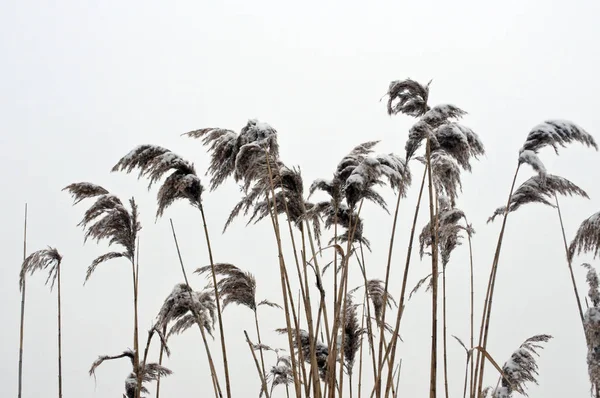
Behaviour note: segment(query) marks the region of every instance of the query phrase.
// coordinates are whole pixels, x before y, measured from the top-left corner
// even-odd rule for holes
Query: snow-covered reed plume
[[[138,396],[138,376],[136,373],[136,369],[141,372],[140,379],[142,383],[140,390],[141,393],[148,393],[147,389],[143,384],[158,380],[160,378],[168,376],[172,374],[172,371],[165,367],[156,363],[140,363],[139,366],[134,366],[135,356],[133,351],[127,350],[122,353],[122,354],[114,356],[100,356],[92,365],[89,371],[90,376],[95,376],[95,371],[104,361],[125,358],[129,358],[134,369],[125,380],[125,393],[124,397],[129,398],[134,398]]]
[[[309,190],[311,195],[317,190],[325,191],[330,197],[332,207],[339,207],[345,198],[348,207],[352,208],[362,199],[369,200],[379,205],[387,211],[386,203],[382,196],[374,190],[374,186],[383,185],[387,181],[394,190],[398,191],[400,195],[404,196],[411,182],[411,173],[405,161],[394,154],[372,156],[373,148],[379,141],[369,141],[361,144],[352,149],[339,163],[336,168],[332,180],[319,179],[313,182]]]
[[[523,205],[530,203],[539,203],[553,207],[557,207],[551,202],[555,195],[559,195],[580,196],[585,198],[589,198],[586,192],[570,181],[562,177],[550,174],[544,176],[536,175],[527,180],[517,188],[511,197],[509,209],[509,213],[515,211]],[[492,222],[496,217],[505,213],[506,207],[503,206],[496,209],[487,222]]]
[[[569,247],[569,256],[571,260],[576,254],[592,252],[594,257],[595,258],[600,255],[600,212],[597,212],[582,222],[574,238]]]
[[[411,127],[408,139],[405,145],[406,156],[409,160],[420,147],[423,141],[429,136],[431,143],[431,148],[432,152],[439,149],[443,149],[451,156],[467,171],[471,171],[470,159],[478,157],[485,154],[485,149],[483,144],[478,135],[470,128],[450,120],[452,119],[459,119],[467,113],[454,105],[446,104],[441,104],[432,108]]]
[[[586,340],[588,349],[587,360],[589,377],[592,385],[592,391],[596,390],[600,385],[600,302],[599,279],[598,274],[590,264],[582,264],[588,270],[586,278],[589,287],[588,296],[593,305],[587,309],[584,318],[584,327],[586,335]]]
[[[62,259],[62,257],[56,248],[48,247],[48,249],[43,249],[30,254],[25,260],[22,265],[20,273],[20,278],[19,285],[21,290],[24,286],[26,274],[28,273],[32,275],[37,271],[45,270],[48,269],[48,276],[45,283],[51,282],[51,291],[54,286]]]
[[[113,167],[112,171],[123,171],[130,173],[135,169],[139,169],[138,178],[149,177],[148,189],[166,174],[171,172],[160,188],[157,195],[158,207],[156,217],[162,216],[165,209],[178,199],[187,199],[193,207],[201,207],[203,187],[193,165],[176,154],[165,148],[153,145],[140,145],[132,150],[126,155]]]
[[[492,398],[508,398],[512,397],[514,392],[527,396],[525,389],[526,383],[532,382],[538,384],[536,379],[539,374],[536,359],[539,355],[537,351],[544,348],[541,344],[549,341],[553,337],[549,335],[537,335],[527,339],[511,356],[509,360],[503,365],[502,370],[505,376],[502,377],[501,386],[493,390]]]
[[[267,376],[271,381],[271,389],[279,385],[283,385],[287,386],[293,383],[293,379],[291,365],[291,361],[289,356],[278,356],[276,363],[276,365],[271,368],[269,373]]]
[[[228,304],[232,303],[245,306],[255,311],[257,307],[256,298],[256,281],[253,275],[249,272],[243,271],[234,265],[225,263],[214,264],[215,274],[222,277],[217,283],[219,296],[223,301],[223,310]],[[197,269],[194,273],[202,274],[211,272],[211,266],[206,266]]]
[[[236,181],[245,180],[244,176],[251,167],[256,155],[264,157],[265,150],[274,158],[278,158],[279,150],[277,139],[277,131],[266,123],[251,118],[238,134],[230,130],[218,128],[205,128],[189,132],[184,135],[194,138],[202,138],[203,145],[208,146],[211,157],[211,161],[208,172],[211,176],[210,189],[214,190],[232,175]],[[249,151],[251,146],[258,146],[262,151]]]
[[[299,230],[303,230],[303,223],[306,219],[313,224],[313,232],[318,242],[320,242],[321,224],[320,215],[314,211],[314,204],[304,199],[304,187],[300,169],[295,167],[289,168],[280,161],[270,160],[270,168],[265,167],[266,160],[263,155],[262,163],[257,161],[257,167],[253,168],[255,174],[252,178],[254,183],[251,189],[247,189],[243,198],[239,201],[231,212],[225,225],[223,232],[227,229],[234,219],[242,213],[247,216],[251,211],[251,216],[246,224],[257,223],[267,217],[272,213],[276,214],[287,214],[292,222]],[[274,194],[275,200],[274,202],[271,193],[271,181]]]
[[[388,102],[387,107],[389,115],[394,115],[400,113],[416,117],[423,115],[429,108],[427,104],[429,92],[429,86],[431,82],[424,86],[417,82],[411,79],[399,81],[392,81],[389,86],[387,94],[388,96]]]
[[[215,320],[216,307],[212,288],[201,292],[192,291],[186,284],[182,283],[176,285],[165,300],[158,314],[156,322],[157,328],[160,330],[172,323],[168,336],[181,333],[194,325],[198,321],[208,333],[212,336]]]
[[[119,198],[111,194],[105,188],[86,182],[71,184],[63,189],[68,191],[74,199],[74,205],[86,198],[97,197],[96,202],[85,212],[82,220],[78,225],[85,229],[84,240],[91,238],[97,241],[108,240],[110,245],[116,244],[124,248],[123,252],[112,251],[97,257],[87,269],[85,281],[87,281],[98,266],[102,263],[111,259],[124,257],[132,262],[134,258],[137,234],[141,227],[138,218],[138,211],[134,198],[130,199],[131,211],[127,210]]]
[[[391,309],[393,305],[397,306],[396,302],[392,296],[389,292],[386,295],[384,283],[381,279],[372,279],[367,281],[366,288],[367,296],[373,306],[376,320],[378,326],[381,326],[381,317],[383,310],[384,302],[387,302],[387,306]]]
[[[309,333],[305,330],[301,329],[296,332],[297,329],[291,328],[290,333],[291,333],[294,347],[300,347],[304,358],[305,362],[310,363],[311,359],[310,350]],[[328,346],[320,340],[315,340],[315,354],[320,377],[324,382],[327,376]],[[279,334],[287,334],[287,328],[275,329]],[[338,342],[338,353],[341,343],[341,338]],[[297,336],[299,336],[299,341],[297,341]]]
[[[344,335],[343,338],[338,338],[339,341],[343,341],[344,364],[347,372],[350,377],[352,376],[353,367],[356,359],[356,355],[360,347],[362,334],[366,331],[360,327],[358,320],[357,309],[358,305],[353,303],[352,296],[349,294],[346,299],[345,304],[345,312],[343,330]]]
[[[592,147],[598,150],[598,146],[593,137],[579,126],[569,121],[563,120],[547,120],[532,128],[528,135],[524,144],[519,152],[518,164],[529,164],[540,176],[543,179],[546,174],[546,169],[543,163],[538,156],[539,150],[550,145],[554,150],[558,155],[558,147],[564,147],[571,142],[579,142],[588,147]]]

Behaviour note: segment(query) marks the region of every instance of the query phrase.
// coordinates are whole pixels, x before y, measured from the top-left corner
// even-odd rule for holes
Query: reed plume
[[[590,381],[592,385],[592,390],[597,392],[600,385],[600,302],[599,279],[598,274],[591,265],[586,263],[582,265],[588,270],[586,278],[589,287],[588,296],[592,304],[587,310],[584,316],[584,326],[586,337],[586,341],[588,349],[587,360],[588,370]]]
[[[255,145],[267,151],[274,157],[278,157],[279,149],[277,141],[277,131],[268,124],[251,118],[238,134],[230,130],[218,128],[207,128],[191,131],[184,134],[193,138],[202,138],[203,145],[208,146],[211,154],[211,162],[207,173],[211,175],[210,190],[214,190],[228,178],[233,176],[236,182],[244,179],[244,175],[250,169],[255,157],[249,156],[251,146]]]
[[[138,178],[145,176],[149,178],[148,189],[167,173],[172,172],[164,181],[157,194],[158,207],[157,212],[157,218],[163,215],[164,210],[178,199],[187,199],[191,205],[200,211],[202,219],[211,268],[214,264],[202,198],[203,187],[193,165],[167,149],[162,147],[151,145],[142,145],[135,148],[126,155],[113,167],[112,171],[125,171],[130,174],[136,168],[140,170]],[[225,373],[227,397],[231,398],[229,373],[225,339],[215,272],[213,268],[212,273],[221,343],[221,348]],[[255,133],[247,132],[250,136]]]
[[[328,375],[327,366],[329,352],[328,345],[319,340],[315,340],[315,354],[320,377],[322,381],[326,380]],[[298,347],[302,351],[305,362],[310,363],[310,348],[309,333],[305,330],[301,329],[297,331],[293,328],[291,331],[291,335],[294,347]],[[288,332],[287,328],[280,328],[275,330],[281,334],[287,334]],[[340,344],[338,339],[338,346]]]
[[[212,336],[216,315],[216,308],[213,295],[211,290],[207,290],[200,292],[194,291],[184,283],[176,284],[171,292],[166,298],[157,316],[156,324],[158,329],[166,328],[170,323],[172,325],[167,336],[181,333],[195,324],[197,317],[199,322],[207,333]]]
[[[389,85],[387,94],[388,98],[387,110],[389,115],[394,115],[401,113],[411,116],[417,117],[422,115],[430,109],[427,104],[429,93],[429,86],[431,82],[424,86],[410,78],[402,81],[392,81]]]
[[[130,350],[126,350],[122,354],[114,356],[100,356],[92,365],[89,371],[90,376],[95,376],[96,369],[105,361],[123,358],[130,358],[134,371],[125,379],[125,398],[131,398],[140,397],[142,393],[148,393],[147,389],[143,384],[139,387],[138,380],[142,380],[142,383],[147,383],[158,380],[159,378],[168,376],[172,374],[171,370],[156,363],[148,363],[144,364],[140,363],[136,365],[135,360],[136,356],[134,352]]]
[[[360,347],[361,337],[365,330],[360,327],[358,320],[357,309],[358,305],[353,303],[352,296],[348,294],[345,304],[345,323],[343,327],[344,339],[343,338],[344,363],[349,379],[350,386],[352,386],[352,372],[357,353]]]
[[[591,252],[593,253],[593,259],[600,255],[600,212],[599,212],[592,215],[581,223],[576,234],[569,247],[569,258],[572,259],[577,254]]]
[[[540,356],[537,351],[544,348],[541,344],[549,341],[553,337],[549,335],[537,335],[527,339],[511,356],[507,362],[502,366],[503,375],[500,387],[496,388],[492,393],[493,398],[511,398],[515,392],[523,395],[528,396],[525,389],[526,383],[530,382],[537,384],[538,368],[536,361],[536,356]]]
[[[119,198],[111,194],[105,188],[86,182],[71,184],[63,189],[68,191],[72,196],[75,204],[86,198],[96,197],[95,203],[85,212],[82,220],[78,225],[84,227],[84,241],[91,237],[97,241],[108,240],[109,245],[117,244],[125,250],[121,252],[112,251],[97,257],[87,269],[85,281],[87,282],[95,270],[97,266],[109,260],[123,257],[128,259],[131,265],[132,274],[134,306],[134,363],[134,374],[138,377],[138,381],[136,390],[137,394],[136,398],[140,398],[142,383],[142,373],[137,370],[139,361],[138,314],[138,299],[137,272],[135,262],[135,255],[137,235],[141,227],[138,218],[137,206],[133,198],[129,200],[131,211],[127,210]]]
[[[48,269],[48,275],[46,281],[46,286],[51,280],[50,288],[52,290],[56,281],[62,259],[62,257],[56,248],[48,247],[48,249],[42,249],[31,254],[26,258],[21,267],[19,284],[21,289],[23,287],[25,280],[25,276],[28,272],[32,276],[36,271],[40,271]]]
[[[548,120],[531,129],[524,144],[520,149],[517,167],[515,171],[504,214],[503,221],[498,240],[489,278],[480,331],[479,344],[485,351],[487,344],[495,284],[499,259],[507,218],[511,209],[513,192],[521,165],[525,163],[530,164],[537,172],[541,183],[545,184],[547,177],[543,164],[536,154],[543,148],[551,146],[558,155],[558,147],[565,147],[568,143],[579,142],[588,147],[599,148],[592,136],[580,127],[570,121],[560,120]],[[481,394],[483,386],[483,375],[485,362],[478,351],[476,362],[476,371],[477,387],[474,393]],[[577,297],[575,283],[574,288]],[[494,216],[489,219],[493,220]]]
[[[68,191],[74,199],[74,205],[86,198],[96,197],[95,203],[85,212],[82,220],[78,225],[85,229],[84,240],[91,238],[97,241],[108,240],[109,245],[117,244],[125,250],[121,252],[114,251],[106,253],[96,258],[87,269],[85,281],[87,282],[98,266],[109,260],[122,257],[126,258],[133,264],[134,260],[137,234],[141,228],[138,218],[137,206],[133,198],[129,200],[131,211],[127,210],[119,198],[111,194],[105,188],[86,182],[71,184],[63,189]]]
[[[543,177],[539,175],[531,177],[523,183],[520,187],[516,189],[511,197],[510,204],[508,210],[509,213],[515,211],[525,204],[532,203],[540,203],[554,208],[556,207],[551,201],[555,195],[574,196],[580,196],[585,198],[589,198],[586,192],[570,181],[562,177],[548,174]],[[488,223],[493,221],[498,215],[504,215],[507,208],[503,206],[496,209],[492,216],[488,219]]]
[[[389,292],[386,292],[383,281],[378,279],[372,279],[367,281],[366,286],[367,297],[369,298],[373,306],[376,320],[378,327],[381,327],[382,319],[383,308],[386,303],[388,308],[392,308],[392,305],[397,306],[396,302]]]
[[[23,290],[25,285],[25,276],[28,272],[31,276],[37,271],[48,270],[48,275],[46,281],[46,285],[51,281],[50,289],[53,289],[55,282],[57,282],[58,291],[57,298],[57,325],[58,347],[58,397],[62,398],[62,331],[61,308],[61,288],[60,269],[62,257],[56,248],[48,247],[48,249],[39,250],[33,253],[26,258],[22,265],[20,275],[20,289]]]

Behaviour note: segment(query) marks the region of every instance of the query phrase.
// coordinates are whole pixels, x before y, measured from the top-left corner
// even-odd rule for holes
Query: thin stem
[[[469,248],[470,266],[470,348],[474,347],[474,273],[473,258],[472,243],[471,234],[469,231],[467,235],[468,239]],[[471,360],[466,363],[470,365],[470,383],[473,384],[474,370],[474,364],[472,360]],[[466,394],[466,383],[465,385],[465,396]]]
[[[567,257],[567,262],[575,296],[580,317],[583,325],[584,325],[584,314],[582,308],[581,302],[576,283],[574,275],[572,268],[572,262],[569,255],[569,251],[563,222],[561,211],[557,196],[554,194],[557,210],[561,228],[564,246]],[[584,331],[585,333],[585,326]]]
[[[393,253],[394,241],[401,198],[401,193],[399,189],[397,196],[397,199],[389,245],[388,256],[386,268],[386,274],[384,284],[384,305],[382,309],[381,320],[382,325],[385,325],[385,320],[388,298],[388,288],[391,266],[392,257]],[[378,353],[378,373],[381,373],[384,364],[383,357],[384,328],[380,326],[380,337]],[[380,377],[375,379],[380,381],[377,384],[377,396],[381,397],[381,386]]]
[[[478,346],[482,347],[483,350],[486,350],[493,296],[494,290],[498,263],[504,234],[511,201],[521,163],[519,163],[516,169],[509,194],[505,210],[501,229],[498,240],[493,262],[488,283],[488,287],[481,324],[479,342]],[[483,375],[485,363],[478,350],[475,375],[478,380],[475,384],[477,385],[477,396],[481,395],[481,391],[483,390]]]
[[[133,286],[134,304],[134,337],[133,335],[134,343],[133,341],[134,349],[134,372],[136,375],[137,382],[136,395],[135,393],[136,398],[140,398],[142,382],[142,373],[139,368],[139,352],[138,329],[138,298],[137,281],[135,265],[135,261],[132,259],[131,263],[132,269]]]
[[[18,398],[22,398],[22,370],[23,360],[24,326],[25,303],[26,291],[26,278],[24,273],[23,278],[23,283],[21,291],[21,303],[20,326],[20,340],[19,351],[18,374]],[[26,202],[25,207],[24,225],[23,246],[23,263],[26,259],[27,243],[27,212],[28,208]]]
[[[292,371],[294,382],[296,398],[301,398],[301,389],[296,366],[296,359],[294,354],[293,356],[294,346],[292,339],[291,326],[288,301],[288,292],[286,284],[287,276],[281,241],[280,230],[277,215],[271,213],[271,207],[269,205],[277,246],[280,271],[280,279],[284,306],[284,310],[286,321],[286,326],[288,338],[288,342],[292,364]],[[273,178],[269,159],[269,155],[267,151],[265,151],[268,173],[269,173],[270,189],[273,202],[273,208],[277,209],[277,204],[274,189]],[[300,333],[297,329],[295,333]],[[297,340],[298,345],[301,343]]]
[[[360,338],[360,342],[359,365],[358,388],[358,398],[361,398],[362,390],[362,380],[363,348],[363,339],[364,333],[362,333]],[[365,330],[364,329],[365,317],[366,316],[365,311],[365,305],[368,305],[367,296],[366,291],[363,300],[363,304],[361,324],[361,331]]]
[[[429,197],[430,219],[430,225],[432,245],[432,258],[431,262],[432,266],[432,326],[431,353],[430,388],[430,398],[436,398],[437,394],[437,317],[438,283],[438,252],[436,228],[437,224],[434,213],[434,200],[431,161],[431,145],[430,134],[427,135],[426,154],[427,160]]]
[[[202,323],[201,323],[198,315],[192,307],[190,309],[194,316],[201,333],[203,342],[205,347],[211,373],[211,378],[215,395],[216,398],[222,398],[222,393],[212,357],[207,341]],[[171,228],[180,264],[183,277],[189,292],[191,302],[193,303],[192,290],[188,280],[177,238],[172,219],[170,219]],[[161,354],[162,356],[162,349]]]
[[[444,379],[445,397],[448,398],[449,396],[448,389],[448,372],[447,349],[447,316],[446,309],[447,311],[446,294],[446,265],[443,261],[442,283],[443,297],[442,308],[443,306],[443,320],[443,363]]]
[[[260,377],[263,391],[265,392],[266,398],[270,398],[270,393],[269,395],[268,387],[266,381],[266,377],[264,371],[264,364],[263,367],[262,374],[251,342],[249,338],[248,334],[244,329],[244,334],[256,366],[258,372]],[[262,351],[261,354],[262,356]]]
[[[220,338],[222,351],[224,372],[225,372],[225,380],[227,397],[231,398],[231,389],[230,380],[226,347],[224,331],[222,319],[222,313],[219,295],[217,286],[217,282],[212,251],[203,204],[199,204],[198,208],[200,209],[203,225],[203,226],[209,258],[215,295],[215,299],[217,310]]]
[[[256,329],[257,337],[259,345],[259,349],[261,364],[261,368],[263,376],[266,378],[266,373],[265,369],[263,351],[262,346],[262,342],[261,338],[259,325],[257,311],[255,308],[254,311],[255,325]],[[266,394],[266,389],[265,392]]]
[[[58,314],[57,318],[58,324],[58,384],[59,398],[62,398],[62,346],[61,323],[61,266],[60,261],[57,266],[57,278]]]
[[[396,352],[397,339],[401,322],[406,294],[406,290],[410,265],[413,244],[416,227],[421,201],[426,179],[428,167],[425,167],[419,192],[417,203],[415,209],[408,246],[404,271],[400,296],[398,302],[398,313],[396,318],[396,322],[391,342],[386,353],[386,356],[391,355],[390,362],[394,364]],[[386,384],[386,391],[385,395],[387,398],[393,382],[392,375],[388,373]]]
[[[159,365],[162,365],[164,350],[165,352],[165,347],[161,339],[161,345],[159,357]],[[161,378],[159,373],[157,380],[156,391],[156,398],[160,398],[160,388]],[[164,325],[162,330],[163,336],[166,336],[166,325]]]

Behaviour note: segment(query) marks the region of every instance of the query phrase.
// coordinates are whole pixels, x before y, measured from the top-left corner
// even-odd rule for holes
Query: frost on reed
[[[582,252],[592,252],[594,257],[595,258],[600,255],[600,212],[594,214],[582,222],[574,238],[569,247],[569,258],[572,259],[574,255],[579,254]]]
[[[251,118],[238,134],[230,130],[219,128],[207,128],[191,131],[184,135],[194,138],[202,138],[203,145],[207,146],[211,156],[211,160],[208,172],[211,176],[210,189],[214,190],[232,175],[237,183],[244,179],[244,175],[251,169],[254,162],[261,152],[263,158],[266,150],[273,158],[278,158],[279,150],[277,139],[277,131],[266,123]],[[256,152],[252,147],[262,149]]]
[[[125,381],[125,398],[134,398],[137,396],[138,378],[135,372],[137,368],[141,373],[140,379],[142,382],[141,393],[148,393],[147,388],[142,384],[158,380],[159,378],[168,376],[172,374],[172,371],[161,365],[156,363],[140,363],[138,367],[134,366],[135,356],[133,351],[128,350],[117,356],[100,356],[92,365],[89,371],[90,376],[95,376],[96,369],[106,360],[113,360],[123,358],[130,358],[134,371],[129,374]]]
[[[200,208],[202,204],[202,197],[203,187],[193,165],[167,149],[159,146],[151,145],[140,145],[132,150],[126,155],[113,167],[112,171],[123,171],[130,173],[135,169],[139,169],[138,178],[149,177],[148,189],[168,172],[172,171],[160,188],[157,195],[158,207],[156,217],[162,216],[165,209],[178,199],[187,199],[191,205]]]
[[[389,292],[385,293],[384,282],[379,279],[372,279],[367,281],[366,285],[366,289],[367,297],[370,300],[372,305],[373,305],[375,317],[378,327],[381,327],[381,317],[383,310],[384,302],[387,302],[387,306],[391,309],[393,305],[397,306],[396,302],[392,296]],[[348,293],[352,293],[355,289],[354,289]]]
[[[160,330],[167,327],[169,323],[173,323],[167,336],[174,334],[178,334],[188,329],[196,323],[196,317],[198,317],[198,321],[211,336],[215,321],[216,308],[212,288],[201,292],[192,291],[186,284],[180,283],[175,286],[172,291],[165,300],[158,314],[156,322],[156,328]]]
[[[344,318],[345,322],[342,333],[344,333],[343,339],[338,337],[338,341],[343,341],[344,365],[349,376],[351,376],[357,353],[360,347],[362,334],[365,333],[364,328],[361,328],[358,321],[357,309],[358,305],[353,303],[352,296],[348,294],[345,304],[345,316]]]
[[[512,212],[518,209],[523,205],[530,203],[541,203],[553,207],[557,207],[551,202],[556,194],[582,197],[589,198],[586,192],[570,181],[564,178],[550,174],[534,176],[524,182],[520,187],[516,189],[511,198],[508,212]],[[492,216],[488,219],[488,223],[493,221],[496,217],[505,213],[506,207],[503,206],[496,209]]]
[[[400,195],[405,196],[407,190],[411,183],[411,173],[405,161],[396,155],[392,154],[372,156],[373,148],[379,141],[370,141],[357,146],[337,164],[332,180],[319,179],[314,181],[309,190],[311,196],[317,189],[329,194],[330,200],[317,203],[311,210],[325,217],[325,227],[330,228],[336,224],[346,228],[346,232],[336,238],[341,242],[345,242],[349,239],[349,235],[355,227],[353,242],[361,242],[369,247],[368,240],[362,236],[362,222],[355,210],[356,205],[363,200],[369,200],[380,206],[387,212],[387,205],[384,199],[374,188],[389,183],[390,187]]]
[[[387,94],[388,96],[388,102],[387,107],[389,115],[395,115],[401,113],[411,116],[417,117],[423,115],[429,108],[427,104],[429,92],[429,86],[431,81],[425,86],[411,79],[399,81],[392,81],[389,86]]]
[[[96,197],[95,203],[85,212],[82,220],[78,225],[85,229],[84,241],[91,237],[97,241],[108,240],[109,245],[116,244],[125,248],[122,252],[109,252],[97,257],[87,269],[85,281],[88,280],[98,265],[111,259],[123,257],[132,262],[134,258],[137,233],[141,228],[138,218],[138,211],[134,198],[130,199],[131,211],[127,210],[119,198],[111,194],[105,188],[86,182],[71,184],[63,189],[68,191],[74,199],[74,205],[86,198]]]
[[[495,389],[492,394],[493,398],[508,398],[512,397],[514,392],[527,396],[525,389],[526,383],[531,382],[537,384],[538,368],[536,361],[536,356],[540,356],[536,350],[543,349],[542,343],[548,342],[553,337],[549,335],[537,335],[527,339],[511,356],[509,360],[503,365],[502,369],[504,376],[502,377],[501,386]]]
[[[539,150],[550,145],[558,155],[558,147],[566,147],[566,143],[579,142],[588,147],[598,148],[597,144],[592,136],[579,126],[569,121],[563,120],[548,120],[534,127],[529,133],[524,144],[520,150],[518,160],[519,164],[529,164],[539,175],[543,181],[546,174],[546,168],[538,156]]]
[[[439,202],[438,229],[438,243],[442,260],[442,264],[447,265],[449,261],[452,251],[460,244],[460,232],[464,231],[471,236],[474,232],[470,226],[463,226],[458,223],[463,219],[466,220],[464,212],[457,208],[451,207],[446,198],[441,197]],[[426,254],[425,249],[431,247],[432,242],[430,225],[429,221],[423,228],[419,236],[419,245],[421,259]]]
[[[312,222],[313,226],[313,233],[319,243],[321,231],[319,214],[313,211],[314,204],[304,199],[304,189],[303,180],[299,168],[290,168],[277,159],[269,159],[269,164],[264,156],[257,156],[254,167],[247,174],[246,181],[253,182],[252,188],[249,184],[244,185],[245,196],[239,201],[231,212],[223,230],[223,233],[240,213],[246,215],[252,212],[247,224],[259,222],[271,214],[287,214],[294,225],[301,231],[305,220]],[[273,201],[271,189],[275,192]]]
[[[304,358],[305,362],[310,363],[310,352],[309,333],[305,330],[301,329],[296,332],[297,329],[291,328],[290,333],[291,333],[294,347],[300,347]],[[320,377],[325,382],[327,375],[328,345],[319,340],[315,340],[315,354]],[[276,331],[281,334],[288,334],[287,328],[276,329]],[[338,346],[341,345],[341,339],[338,339]],[[297,341],[297,336],[299,336],[300,341]],[[339,353],[339,346],[338,351]]]
[[[228,304],[233,303],[247,307],[256,312],[257,305],[256,300],[256,281],[253,275],[248,272],[243,271],[234,265],[223,263],[214,264],[215,275],[222,276],[217,285],[219,296],[223,301],[223,310]],[[194,272],[200,274],[211,272],[211,266],[205,266],[198,269]]]
[[[56,248],[48,247],[48,249],[43,249],[30,254],[25,260],[22,265],[20,273],[20,278],[19,285],[21,290],[24,286],[26,274],[28,273],[32,275],[37,271],[45,270],[49,268],[46,282],[46,286],[51,280],[51,291],[54,286],[62,258]]]
[[[588,270],[586,278],[589,287],[588,296],[593,305],[587,309],[584,318],[584,325],[588,350],[587,359],[589,377],[592,385],[592,391],[595,391],[600,385],[600,303],[599,280],[597,272],[592,268],[590,264],[582,264]]]

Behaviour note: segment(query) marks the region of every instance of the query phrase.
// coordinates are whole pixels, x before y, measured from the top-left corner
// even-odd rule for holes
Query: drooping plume
[[[520,151],[532,151],[536,153],[541,149],[547,146],[551,146],[558,155],[558,147],[566,147],[566,143],[579,142],[586,146],[595,148],[597,151],[598,147],[593,137],[582,128],[572,122],[564,120],[548,120],[536,126],[530,131],[524,144]]]
[[[238,134],[230,130],[218,128],[208,128],[192,131],[184,134],[193,138],[202,138],[203,145],[208,146],[211,154],[211,161],[208,172],[211,176],[210,189],[215,189],[231,176],[237,181],[244,179],[244,175],[252,166],[255,156],[264,156],[266,151],[274,158],[278,157],[279,148],[277,141],[277,131],[266,123],[251,118]],[[249,151],[251,146],[258,146],[262,151]],[[252,157],[249,152],[253,152]]]
[[[109,193],[105,188],[85,182],[71,184],[63,189],[71,193],[76,204],[85,198],[97,197],[96,202],[85,212],[82,220],[78,225],[85,229],[84,241],[91,237],[97,241],[107,240],[109,245],[116,244],[124,248],[124,252],[109,252],[96,258],[88,268],[85,280],[87,281],[98,265],[111,259],[124,257],[131,261],[134,259],[137,234],[141,227],[138,218],[137,206],[133,198],[129,200],[132,211],[127,210],[119,198]]]
[[[214,290],[210,289],[200,292],[193,291],[185,284],[181,283],[176,285],[165,300],[158,314],[156,323],[159,330],[167,327],[171,322],[172,325],[168,335],[178,334],[186,330],[197,322],[196,315],[200,323],[211,336],[215,320],[216,306],[214,300]]]
[[[343,347],[344,355],[344,364],[347,372],[350,376],[352,374],[353,368],[357,353],[360,347],[361,339],[364,329],[360,327],[358,320],[357,309],[357,305],[353,303],[352,296],[348,295],[345,301],[345,309],[344,307],[345,315],[345,323],[343,327],[344,339]],[[338,337],[339,342],[343,340]]]
[[[599,212],[592,215],[582,222],[574,238],[569,247],[569,258],[572,259],[576,254],[592,252],[593,254],[593,259],[600,255],[600,212]]]
[[[552,202],[554,195],[559,195],[580,196],[585,198],[589,198],[586,192],[570,181],[562,177],[557,176],[550,174],[546,174],[543,178],[539,175],[532,177],[519,186],[512,195],[508,211],[512,212],[518,209],[523,205],[530,203],[541,203],[552,207],[556,207]],[[488,223],[493,221],[496,217],[505,213],[506,207],[503,206],[496,209],[492,216],[488,219]]]
[[[193,165],[167,149],[159,146],[149,145],[140,145],[126,155],[113,167],[112,171],[123,171],[130,173],[135,169],[139,169],[138,178],[149,177],[148,189],[166,174],[171,172],[160,188],[157,195],[158,206],[157,217],[162,216],[165,209],[179,199],[187,199],[194,207],[201,207],[203,187]]]
[[[501,386],[494,390],[492,394],[493,398],[510,398],[514,392],[527,396],[525,389],[526,383],[532,382],[537,384],[538,368],[535,357],[540,355],[536,352],[544,347],[540,344],[548,341],[553,337],[549,335],[537,335],[528,339],[513,353],[508,361],[503,365],[502,370],[505,377],[502,378]]]
[[[255,311],[257,307],[256,300],[256,281],[253,275],[248,272],[243,271],[234,265],[223,263],[214,264],[214,274],[221,277],[217,284],[219,296],[223,301],[223,308],[232,303],[245,306]],[[196,269],[195,273],[202,274],[206,272],[210,273],[212,266],[207,266]]]
[[[589,287],[588,296],[593,305],[587,309],[584,318],[584,328],[586,335],[586,341],[588,349],[587,360],[589,377],[592,385],[592,392],[596,388],[600,386],[600,303],[599,280],[598,274],[590,264],[582,264],[588,271],[586,278]]]
[[[370,300],[373,306],[375,314],[376,321],[378,326],[381,327],[381,317],[383,310],[383,306],[387,303],[389,309],[391,309],[393,305],[397,306],[396,302],[392,296],[388,291],[386,295],[384,287],[384,281],[377,279],[372,279],[367,281],[366,292],[367,290],[367,296]]]
[[[58,269],[62,260],[62,257],[56,248],[48,247],[48,249],[39,250],[29,255],[23,263],[21,268],[19,285],[21,290],[23,288],[25,281],[25,277],[28,272],[31,276],[37,271],[45,270],[49,268],[46,282],[46,286],[51,280],[51,290],[53,287],[57,277]]]
[[[411,79],[399,81],[392,81],[389,86],[387,94],[388,96],[388,103],[387,107],[389,116],[401,113],[411,116],[417,117],[422,115],[429,110],[427,103],[428,99],[430,82],[425,86]]]
[[[132,364],[134,371],[129,374],[125,381],[125,393],[124,397],[129,398],[134,398],[137,396],[138,388],[138,380],[134,364],[134,351],[128,350],[117,356],[100,356],[92,365],[89,371],[90,376],[95,376],[95,371],[104,361],[125,358],[129,358]],[[172,374],[172,371],[156,363],[140,363],[137,368],[141,375],[142,386],[141,387],[141,393],[148,393],[147,389],[143,384],[158,380],[160,378],[168,376]]]
[[[315,344],[315,354],[320,376],[323,381],[326,380],[327,374],[327,369],[328,347],[326,344],[316,339]],[[297,341],[297,336],[296,329],[292,328],[290,330],[292,337],[294,348],[299,346],[302,351],[305,362],[310,363],[310,345],[308,332],[302,329],[298,330],[300,341]],[[287,334],[287,327],[275,330],[281,334]],[[341,340],[338,340],[338,345],[341,345]],[[339,346],[336,352],[339,352]]]

